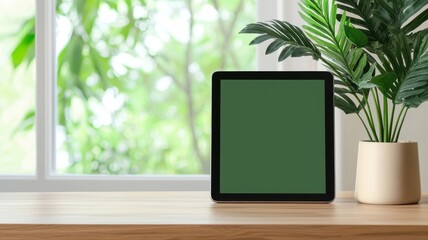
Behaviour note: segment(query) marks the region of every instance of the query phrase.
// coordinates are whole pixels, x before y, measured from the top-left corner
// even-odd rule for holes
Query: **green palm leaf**
[[[428,20],[428,9],[425,10],[417,16],[404,27],[403,28],[404,32],[407,33],[408,33],[414,30]]]
[[[408,20],[412,17],[414,17],[414,19],[410,21],[407,25],[403,27],[405,33],[409,33],[428,20],[428,9],[423,10],[419,15],[415,15],[421,10],[428,5],[428,0],[414,0],[412,1],[403,1],[404,3],[403,11],[401,21],[401,27]]]
[[[268,40],[273,40],[267,48],[265,54],[269,54],[281,49],[278,61],[282,61],[289,57],[312,56],[316,60],[320,59],[321,54],[319,50],[315,45],[305,34],[301,29],[287,22],[275,20],[268,22],[260,22],[249,24],[239,32],[243,33],[260,34],[249,45],[259,44]]]
[[[385,42],[388,37],[387,32],[387,27],[383,22],[379,21],[377,15],[374,14],[375,10],[379,8],[379,4],[376,3],[376,1],[358,0],[337,0],[338,4],[337,3],[338,8],[346,12],[353,14],[355,16],[348,17],[352,24],[358,26],[371,40],[378,41],[382,43]],[[338,16],[341,18],[341,15]]]
[[[356,46],[352,43],[347,35],[345,29],[349,29],[350,34],[359,38],[366,37],[363,32],[353,28],[345,13],[341,18],[338,29],[336,26],[336,14],[337,8],[335,1],[321,0],[303,0],[300,5],[302,10],[299,14],[308,24],[303,26],[308,36],[312,39],[323,54],[324,58],[327,62],[327,66],[334,72],[336,72],[337,77],[350,85],[350,82],[357,84],[359,80],[367,70],[368,59],[366,55],[361,49],[357,50]],[[359,42],[364,46],[367,42],[367,38]],[[354,91],[358,92],[358,88]]]
[[[419,35],[415,42],[414,57],[413,62],[400,86],[399,86],[395,100],[396,103],[402,103],[410,107],[417,107],[423,102],[428,100],[428,58],[428,34],[425,34],[425,36]]]

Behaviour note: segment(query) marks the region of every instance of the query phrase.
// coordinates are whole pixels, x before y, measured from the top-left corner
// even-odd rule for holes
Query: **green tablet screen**
[[[325,114],[325,100],[324,81],[314,80],[225,80],[220,83],[221,92],[220,97],[220,193],[321,193],[326,193]]]

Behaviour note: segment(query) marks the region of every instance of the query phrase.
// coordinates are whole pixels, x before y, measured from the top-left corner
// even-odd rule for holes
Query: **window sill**
[[[49,176],[43,179],[39,179],[35,176],[14,176],[0,176],[0,192],[87,192],[96,192],[107,191],[105,192],[117,191],[121,192],[128,191],[201,191],[208,190],[210,186],[210,179],[209,175],[55,175]]]

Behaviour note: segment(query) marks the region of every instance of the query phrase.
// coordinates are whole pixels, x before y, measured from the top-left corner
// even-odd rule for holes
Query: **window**
[[[53,172],[57,174],[97,174],[112,175],[135,174],[209,174],[210,132],[210,74],[216,70],[225,69],[255,69],[255,52],[247,47],[250,36],[234,37],[242,26],[255,20],[255,1],[195,0],[131,0],[107,1],[63,0],[56,3],[56,50],[58,63],[57,86],[57,118],[56,137],[57,149]]]
[[[37,81],[24,82],[21,88],[32,93],[24,95],[29,98],[37,92],[37,101],[24,101],[30,104],[19,114],[17,131],[27,139],[33,134],[33,158],[17,156],[9,160],[24,159],[34,160],[32,165],[25,163],[29,171],[9,171],[0,173],[1,191],[73,191],[96,190],[125,190],[208,189],[209,184],[210,86],[211,73],[216,70],[227,69],[255,70],[255,50],[247,46],[252,36],[236,34],[244,25],[256,20],[256,2],[239,0],[179,0],[125,0],[119,1],[47,0],[33,2],[37,21],[30,10],[19,19],[23,22],[33,20],[35,32],[16,31],[26,39],[31,35],[36,38],[30,45],[36,49],[36,59],[30,59],[31,55],[17,65],[17,70],[31,75],[31,69],[25,66],[28,62],[33,70],[37,69]],[[16,49],[17,39],[11,40],[9,49]],[[7,60],[11,53],[6,51],[1,57]],[[29,146],[16,153],[29,153]]]

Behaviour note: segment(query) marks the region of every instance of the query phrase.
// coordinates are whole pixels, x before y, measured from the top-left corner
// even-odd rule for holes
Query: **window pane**
[[[34,60],[35,52],[35,36],[34,31],[35,1],[21,0],[12,1],[8,0],[0,0],[0,93],[0,174],[34,174],[36,154],[34,122],[35,96],[35,64]]]
[[[97,174],[194,174],[209,173],[211,111],[210,107],[211,89],[210,81],[212,72],[223,69],[250,70],[255,68],[255,50],[247,46],[251,36],[238,35],[239,30],[248,23],[255,21],[255,0],[128,0],[110,1],[63,0],[57,2],[58,103],[57,150],[56,173]]]

